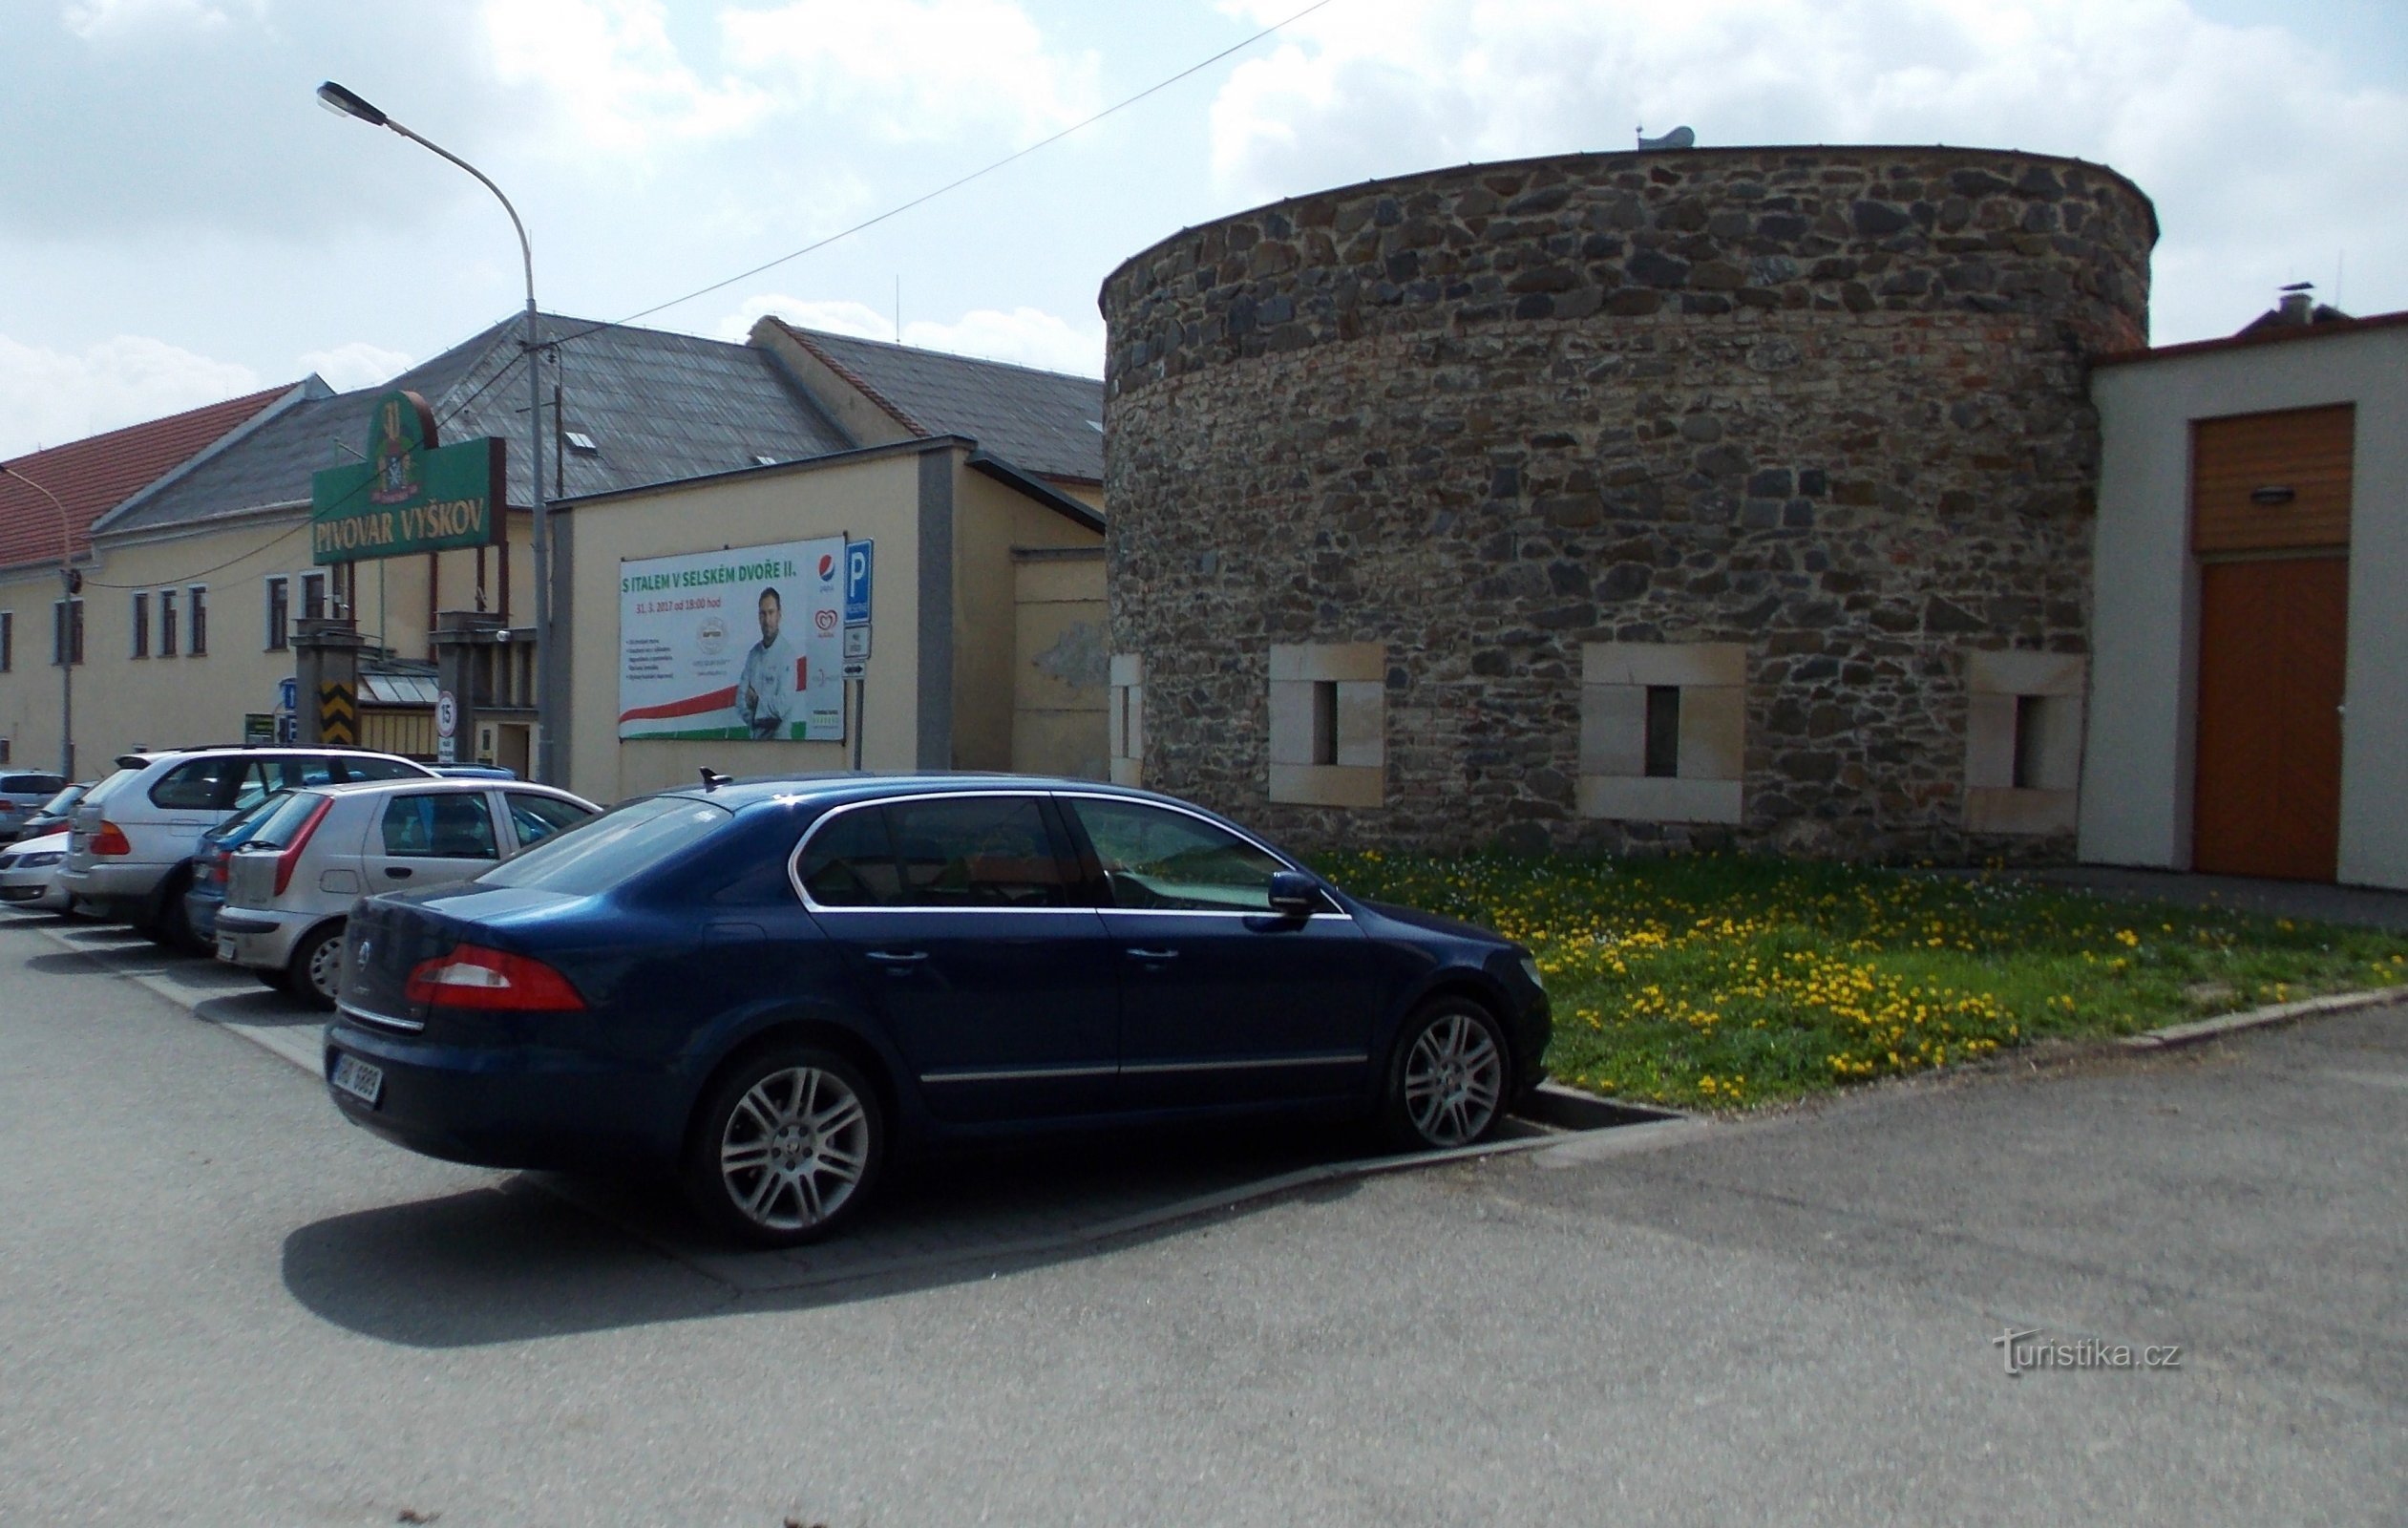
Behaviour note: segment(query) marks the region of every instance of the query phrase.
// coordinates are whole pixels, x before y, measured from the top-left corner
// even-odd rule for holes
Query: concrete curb
[[[2119,1043],[2127,1050],[2151,1050],[2201,1044],[2225,1036],[2274,1027],[2309,1017],[2383,1005],[2408,998],[2408,988],[2380,988],[2311,998],[2164,1028],[2123,1038]]]

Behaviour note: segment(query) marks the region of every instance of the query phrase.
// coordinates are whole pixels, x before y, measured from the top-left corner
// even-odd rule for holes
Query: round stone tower
[[[1731,846],[1883,859],[2070,853],[2085,681],[2098,428],[2084,390],[2089,357],[2144,345],[2151,203],[2114,171],[2042,155],[1948,148],[1764,148],[1570,156],[1455,168],[1299,197],[1182,232],[1132,257],[1108,278],[1107,491],[1116,773],[1226,811],[1301,845]]]

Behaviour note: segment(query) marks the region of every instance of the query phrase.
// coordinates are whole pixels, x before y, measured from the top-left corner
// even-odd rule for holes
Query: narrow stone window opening
[[[1976,832],[2022,835],[2070,833],[2077,826],[2086,663],[2081,656],[2018,650],[1975,650],[1967,655],[1966,827]]]
[[[1268,795],[1272,801],[1321,806],[1378,807],[1384,802],[1386,664],[1384,647],[1373,643],[1320,645],[1273,645],[1269,667]]]
[[[1110,703],[1107,714],[1108,729],[1109,776],[1115,783],[1130,785],[1142,784],[1144,751],[1144,664],[1140,654],[1115,654],[1109,659],[1109,673]]]
[[[1338,687],[1336,681],[1315,681],[1312,686],[1312,711],[1311,764],[1326,766],[1338,763],[1339,727]]]
[[[2012,788],[2022,790],[2040,788],[2043,770],[2040,754],[2043,697],[2027,694],[2016,696],[2015,734]]]
[[[1644,777],[1672,778],[1679,776],[1681,689],[1677,686],[1649,686],[1646,690],[1643,770]]]
[[[1584,645],[1577,802],[1582,817],[1646,822],[1736,823],[1742,819],[1746,649],[1740,644],[1611,643]]]

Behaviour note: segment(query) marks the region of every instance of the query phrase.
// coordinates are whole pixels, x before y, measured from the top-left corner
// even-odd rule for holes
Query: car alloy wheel
[[[1407,1025],[1391,1084],[1390,1121],[1405,1143],[1419,1149],[1446,1149],[1472,1144],[1488,1135],[1502,1117],[1507,1070],[1506,1050],[1493,1019],[1483,1009],[1466,1000],[1444,999],[1421,1009]]]
[[[739,1071],[719,1090],[694,1144],[688,1182],[700,1208],[735,1236],[762,1244],[790,1245],[815,1239],[853,1215],[869,1194],[883,1153],[883,1118],[875,1093],[851,1065],[831,1053],[801,1048],[771,1054]]]
[[[344,925],[339,923],[309,934],[296,950],[287,968],[286,990],[314,1006],[330,1009],[336,1006],[339,994]]]

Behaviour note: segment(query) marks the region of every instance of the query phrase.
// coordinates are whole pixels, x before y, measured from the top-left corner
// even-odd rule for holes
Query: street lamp
[[[521,245],[526,289],[524,349],[528,371],[531,453],[529,460],[533,517],[532,553],[535,586],[537,738],[535,772],[538,782],[557,785],[554,747],[554,699],[548,666],[551,646],[548,507],[542,484],[543,414],[539,377],[536,363],[539,343],[538,311],[533,276],[531,246],[522,221],[497,185],[474,165],[396,121],[359,96],[329,80],[315,92],[320,102],[327,110],[392,131],[466,171],[496,196],[509,215]]]
[[[62,734],[61,775],[71,784],[74,778],[74,754],[73,733],[73,690],[74,606],[78,582],[72,566],[72,519],[62,501],[45,486],[1,461],[0,472],[29,485],[47,499],[59,514],[61,530],[60,575],[62,590],[61,615],[57,632],[60,650],[62,684]]]

